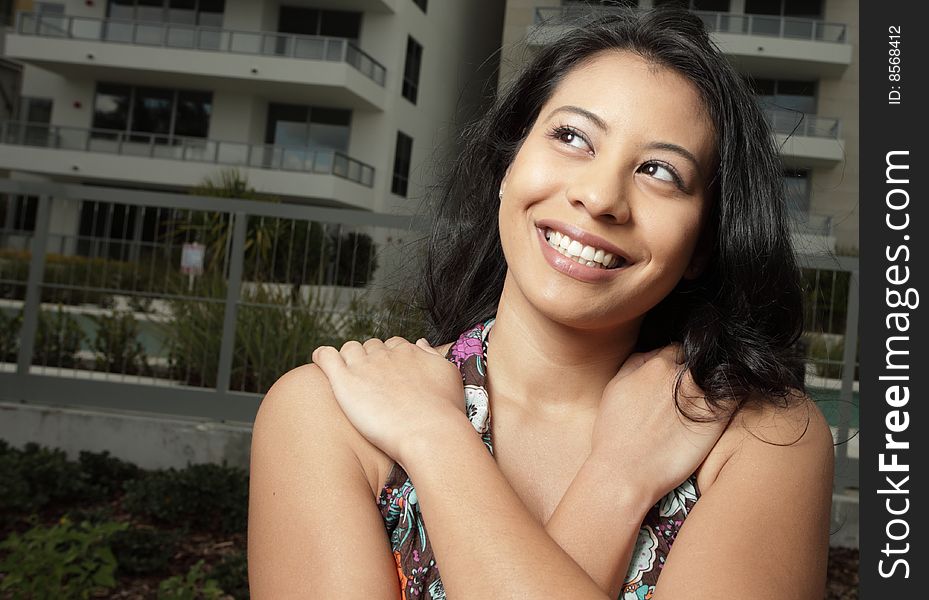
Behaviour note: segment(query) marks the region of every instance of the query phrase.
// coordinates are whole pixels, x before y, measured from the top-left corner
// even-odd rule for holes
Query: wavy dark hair
[[[545,47],[503,92],[483,118],[463,130],[464,150],[450,166],[435,198],[433,229],[428,244],[420,298],[429,322],[429,341],[435,345],[454,340],[465,329],[494,314],[501,295],[507,267],[498,235],[474,234],[498,231],[498,191],[502,178],[543,106],[568,72],[603,50],[628,50],[654,64],[674,70],[696,85],[715,128],[718,168],[710,187],[712,204],[701,242],[708,252],[708,263],[697,280],[684,280],[644,318],[636,350],[643,351],[673,342],[681,342],[685,359],[674,394],[680,410],[680,377],[687,368],[705,394],[714,414],[709,417],[684,413],[694,421],[727,417],[747,400],[757,398],[786,404],[803,387],[802,362],[794,349],[802,330],[802,299],[800,274],[788,231],[780,159],[770,129],[748,86],[712,43],[700,18],[684,10],[664,7],[650,11],[620,10],[584,23]]]

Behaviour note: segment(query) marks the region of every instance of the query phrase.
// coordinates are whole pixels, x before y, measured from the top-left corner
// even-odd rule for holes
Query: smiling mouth
[[[546,240],[551,247],[566,257],[588,267],[610,270],[620,268],[626,265],[627,261],[625,257],[607,252],[599,248],[583,244],[558,231],[545,227],[543,231]]]

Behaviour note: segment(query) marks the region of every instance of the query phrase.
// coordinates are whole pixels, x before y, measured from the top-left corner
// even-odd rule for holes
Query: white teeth
[[[625,261],[620,257],[599,249],[582,244],[557,231],[546,229],[545,236],[549,244],[563,255],[574,260],[579,263],[589,267],[600,268],[613,268]]]

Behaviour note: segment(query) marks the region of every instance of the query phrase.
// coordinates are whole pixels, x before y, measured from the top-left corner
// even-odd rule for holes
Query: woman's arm
[[[824,594],[833,478],[834,449],[831,432],[823,416],[813,403],[809,400],[788,409],[765,407],[742,412],[729,428],[725,442],[734,446],[734,452],[722,467],[715,481],[694,506],[675,541],[655,590],[656,600],[728,598],[751,598],[755,600],[821,600]]]
[[[406,452],[397,458],[413,483],[448,598],[545,598],[604,599],[609,598],[587,574],[546,532],[533,518],[502,474],[468,420],[462,415],[460,425],[418,435],[406,447]]]
[[[257,600],[301,599],[330,597],[399,598],[398,576],[383,522],[362,467],[353,448],[364,441],[344,416],[332,395],[328,380],[315,365],[305,365],[283,376],[264,397],[252,430],[248,527],[248,566],[251,597]]]
[[[603,460],[591,456],[582,466],[544,527],[559,546],[575,560],[610,598],[617,598],[622,587],[641,524],[652,505],[651,499],[636,493],[634,486],[624,483],[616,461]]]

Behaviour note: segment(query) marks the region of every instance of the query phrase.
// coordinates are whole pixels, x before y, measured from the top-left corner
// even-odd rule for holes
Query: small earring
[[[503,192],[502,187],[499,191],[498,196],[501,201],[503,200]]]

